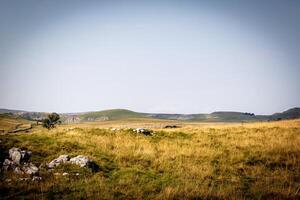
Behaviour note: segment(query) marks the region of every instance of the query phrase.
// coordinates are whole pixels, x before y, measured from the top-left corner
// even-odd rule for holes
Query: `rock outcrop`
[[[2,168],[4,171],[11,170],[16,173],[19,174],[23,174],[34,175],[38,174],[39,169],[32,163],[28,163],[28,161],[31,155],[31,152],[29,151],[22,150],[19,148],[14,147],[10,149],[9,150],[9,159],[5,159],[2,165],[3,165]]]
[[[95,172],[99,170],[99,166],[93,161],[88,158],[88,157],[81,155],[79,155],[70,159],[71,158],[67,155],[60,155],[59,157],[53,160],[48,164],[47,163],[48,168],[53,168],[61,164],[62,163],[68,163],[77,165],[81,167],[85,167],[89,168],[93,171]]]
[[[135,130],[134,128],[134,132],[146,135],[147,136],[152,136],[153,134],[151,133],[153,132],[147,129],[141,128],[136,128]]]
[[[61,163],[65,163],[69,161],[70,157],[67,155],[60,155],[59,157],[51,161],[47,166],[49,168],[53,168],[61,164]]]
[[[31,155],[31,152],[29,151],[22,150],[19,148],[14,147],[10,149],[9,150],[9,158],[15,163],[19,165],[20,164],[24,162],[27,162],[29,159]]]
[[[30,163],[25,163],[22,168],[22,170],[25,174],[34,175],[38,174],[39,169],[34,164]]]

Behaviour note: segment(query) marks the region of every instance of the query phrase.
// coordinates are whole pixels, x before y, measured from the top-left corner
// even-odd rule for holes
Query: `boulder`
[[[34,175],[38,174],[39,169],[38,168],[38,167],[31,163],[25,163],[22,168],[22,170],[25,174]]]
[[[73,164],[79,165],[81,167],[87,167],[90,161],[86,156],[79,155],[75,157],[70,159],[70,162]]]
[[[61,175],[66,176],[70,175],[68,174],[70,173],[65,172]]]
[[[19,148],[14,147],[10,149],[9,150],[9,158],[15,163],[19,165],[20,164],[24,162],[28,161],[31,155],[31,152],[29,151],[22,150]]]
[[[42,179],[42,177],[37,176],[33,176],[32,181],[41,181]]]
[[[29,181],[31,179],[29,178],[20,178],[17,180],[22,181]]]
[[[38,174],[39,169],[32,163],[24,163],[24,165],[20,167],[18,166],[17,166],[13,169],[14,173],[19,174],[23,174],[34,175]]]
[[[65,163],[69,161],[70,159],[71,158],[67,155],[60,155],[59,157],[51,161],[47,166],[49,168],[53,168],[61,164],[61,163]]]
[[[12,161],[8,159],[5,159],[2,165],[3,165],[3,169],[5,170],[12,169],[16,167],[16,163],[15,163]]]
[[[152,136],[152,132],[150,130],[142,128],[137,128],[133,130],[135,131],[134,132],[143,134],[147,136]]]
[[[20,167],[15,167],[14,169],[14,173],[19,174],[24,174],[24,173],[21,169]]]
[[[82,155],[79,155],[75,157],[70,159],[70,163],[78,165],[81,167],[86,167],[92,169],[92,171],[97,171],[99,170],[99,166],[94,162],[87,157]]]

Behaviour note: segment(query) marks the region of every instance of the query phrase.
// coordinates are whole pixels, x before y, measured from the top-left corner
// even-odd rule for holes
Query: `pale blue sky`
[[[43,111],[70,112],[123,108],[144,112],[193,113],[203,113],[221,110],[228,110],[254,112],[260,114],[269,114],[300,105],[300,44],[300,1],[209,1],[116,1],[26,0],[1,0],[0,7],[0,107],[4,108]]]

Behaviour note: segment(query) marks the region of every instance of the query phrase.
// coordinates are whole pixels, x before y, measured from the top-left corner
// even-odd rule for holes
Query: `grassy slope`
[[[203,114],[195,115],[195,119],[191,120],[193,121],[197,121],[212,122],[231,122],[250,121],[258,121],[260,120],[255,117],[257,116],[250,116],[240,112],[213,112],[215,113],[207,114]]]
[[[0,128],[1,132],[5,132],[15,130],[15,129],[30,126],[31,122],[27,120],[21,118],[10,114],[0,114]]]
[[[0,193],[2,197],[19,198],[23,197],[32,198],[63,198],[114,199],[208,199],[263,199],[268,198],[273,199],[300,198],[299,188],[300,182],[300,120],[289,121],[241,124],[211,124],[203,126],[199,123],[182,124],[182,129],[154,129],[156,136],[150,137],[137,135],[130,130],[123,130],[116,132],[92,127],[78,128],[67,126],[62,126],[54,130],[48,131],[36,127],[31,134],[25,134],[1,136],[1,146],[5,149],[16,146],[31,150],[33,154],[31,160],[38,165],[49,161],[61,154],[76,155],[80,154],[87,155],[100,165],[101,171],[93,174],[89,171],[66,165],[58,168],[53,172],[40,171],[43,178],[42,183],[23,182],[17,181],[17,176],[12,174],[2,175],[0,185]],[[52,175],[57,171],[66,171],[70,173],[68,177]],[[12,181],[9,185],[4,181],[10,177]],[[114,121],[114,125],[124,123],[121,121]],[[75,172],[80,172],[81,176],[74,176]],[[153,128],[159,122],[153,121]],[[135,124],[140,121],[131,121]]]
[[[77,122],[75,123],[90,121],[118,120],[122,119],[139,118],[145,119],[146,118],[173,120],[191,121],[198,122],[246,122],[263,121],[285,119],[294,119],[300,117],[300,108],[293,108],[288,110],[281,113],[277,113],[273,115],[258,115],[252,116],[248,114],[240,112],[226,112],[228,111],[209,113],[211,114],[186,114],[188,115],[180,114],[170,114],[148,113],[140,113],[124,109],[114,109],[95,112],[77,113],[69,114],[71,113],[65,113],[61,114],[61,118],[63,122],[72,123]],[[26,112],[18,113],[19,111],[0,109],[0,113],[2,112],[9,111],[26,119],[39,119],[47,117],[48,113],[36,112]]]
[[[139,113],[124,109],[110,109],[112,110],[107,110],[96,112],[91,112],[84,114],[80,116],[83,120],[87,120],[90,118],[97,119],[95,118],[107,117],[111,120],[121,119],[128,118],[142,118],[145,116]]]

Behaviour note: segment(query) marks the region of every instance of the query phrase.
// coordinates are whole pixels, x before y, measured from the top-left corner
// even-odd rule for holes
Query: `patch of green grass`
[[[155,140],[160,139],[181,139],[179,140],[184,139],[182,140],[190,139],[192,138],[192,134],[190,134],[180,131],[169,132],[165,131],[156,131],[152,134],[155,136],[151,137]]]

